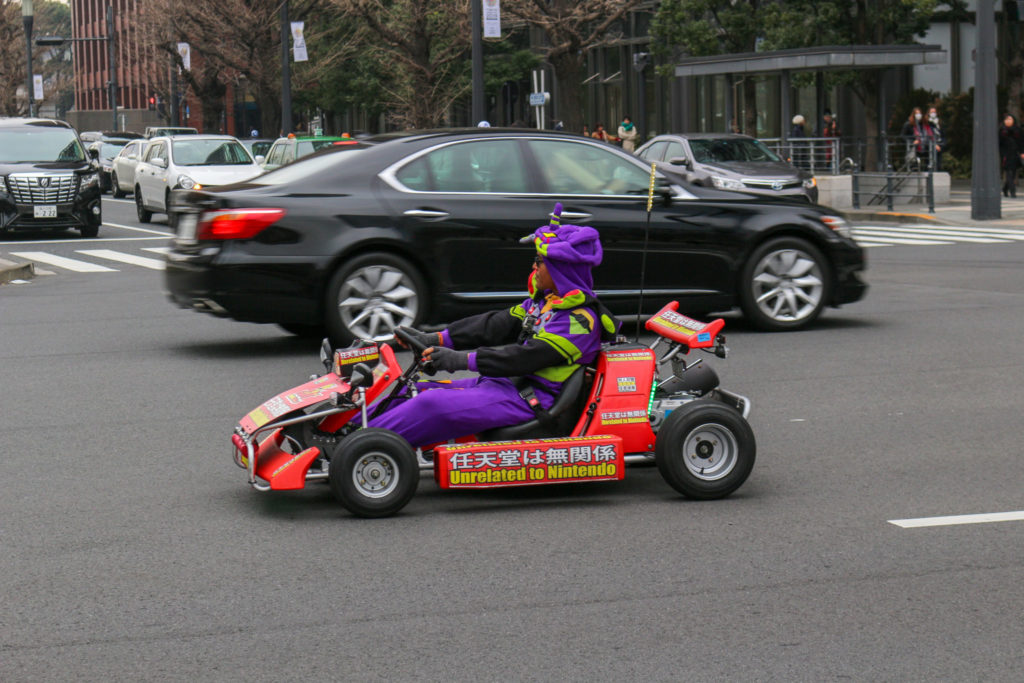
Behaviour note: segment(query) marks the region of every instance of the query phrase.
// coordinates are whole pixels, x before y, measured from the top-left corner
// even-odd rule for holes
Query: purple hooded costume
[[[591,227],[559,226],[560,204],[555,207],[552,223],[537,229],[531,238],[538,254],[542,256],[557,291],[536,292],[535,272],[530,278],[530,298],[508,309],[473,316],[452,323],[440,336],[444,346],[455,349],[476,349],[468,354],[468,369],[481,373],[480,377],[443,382],[421,382],[419,395],[400,402],[370,421],[369,426],[389,429],[403,436],[416,448],[493,428],[523,423],[536,417],[511,378],[520,378],[531,386],[542,408],[550,409],[564,382],[579,366],[591,363],[600,351],[603,330],[613,334],[617,324],[602,311],[594,296],[591,269],[602,261],[602,249],[597,231]]]

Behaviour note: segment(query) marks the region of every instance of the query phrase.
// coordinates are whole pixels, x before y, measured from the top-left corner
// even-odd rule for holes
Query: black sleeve
[[[543,368],[567,364],[566,358],[550,344],[538,339],[532,338],[521,344],[512,344],[479,348],[476,353],[476,368],[481,375],[495,377],[508,377],[532,374]]]
[[[522,308],[517,304],[510,309],[488,312],[461,319],[448,326],[447,330],[454,348],[460,350],[471,350],[483,346],[497,346],[517,342],[522,325],[522,319],[513,315],[512,310]]]

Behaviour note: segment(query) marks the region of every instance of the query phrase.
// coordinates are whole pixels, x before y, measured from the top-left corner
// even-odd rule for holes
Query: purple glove
[[[423,360],[431,365],[436,369],[452,373],[457,371],[469,369],[469,356],[470,352],[464,351],[459,351],[441,346],[433,346],[424,353]]]

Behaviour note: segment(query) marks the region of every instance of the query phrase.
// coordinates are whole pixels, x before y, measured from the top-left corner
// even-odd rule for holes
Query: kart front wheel
[[[703,399],[690,402],[672,411],[658,432],[655,453],[656,464],[665,481],[681,494],[693,499],[708,500],[726,497],[742,485],[748,477],[753,467],[756,455],[756,442],[749,424],[735,409],[718,401]]]
[[[370,518],[390,516],[402,509],[415,494],[420,478],[419,468],[415,453],[407,441],[396,433],[384,429],[366,428],[352,433],[339,443],[330,460],[329,482],[332,493],[345,508],[357,516]]]

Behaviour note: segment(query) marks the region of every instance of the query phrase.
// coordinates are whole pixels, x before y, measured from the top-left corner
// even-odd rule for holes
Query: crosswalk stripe
[[[170,251],[170,247],[163,246],[165,247],[153,247],[143,248],[143,250],[155,253],[164,254],[168,253]]]
[[[955,243],[951,241],[943,241],[926,239],[922,238],[916,239],[871,235],[868,240],[875,243],[882,243],[892,245],[900,244],[907,245],[950,245]],[[857,231],[854,229],[854,237],[857,238]]]
[[[1005,243],[1010,241],[1002,238],[982,237],[951,232],[939,234],[920,232],[903,231],[895,232],[887,230],[865,229],[854,229],[854,234],[870,237],[883,236],[897,236],[911,238],[921,237],[925,239],[942,238],[953,240],[957,242],[982,243]]]
[[[963,226],[943,226],[911,224],[896,226],[878,226],[870,225],[856,226],[859,228],[868,228],[898,230],[929,231],[941,232],[944,231],[959,231],[995,235],[1024,236],[1024,230],[1017,228],[979,227]]]
[[[889,234],[893,233],[904,234],[924,234],[937,237],[954,236],[972,237],[1024,241],[1024,231],[1016,230],[984,229],[976,229],[964,227],[901,227],[863,226],[858,226],[853,230],[860,231],[881,231]]]
[[[76,252],[89,256],[106,259],[156,270],[162,270],[166,267],[164,261],[106,249],[95,249],[91,250],[78,250]]]
[[[39,262],[77,272],[117,272],[117,269],[110,268],[80,260],[68,258],[45,252],[11,252],[12,255],[30,260]]]

